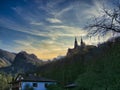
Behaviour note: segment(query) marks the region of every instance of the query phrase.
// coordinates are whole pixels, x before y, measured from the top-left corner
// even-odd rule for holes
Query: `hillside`
[[[16,55],[13,53],[0,49],[0,67],[3,67],[10,66],[14,60],[14,59]]]
[[[104,43],[99,45],[98,47],[95,47],[84,53],[77,53],[69,57],[66,57],[62,59],[57,61],[53,61],[53,62],[43,66],[39,68],[36,72],[37,73],[43,76],[51,78],[56,80],[62,84],[62,85],[66,85],[67,84],[76,82],[77,83],[79,87],[75,90],[80,90],[81,86],[82,88],[86,88],[88,89],[92,87],[95,88],[95,87],[98,88],[98,89],[94,89],[97,90],[100,88],[100,90],[102,90],[101,88],[105,89],[107,88],[114,87],[118,88],[118,86],[120,86],[119,82],[120,70],[120,37],[117,37],[114,42],[110,41]]]
[[[92,89],[99,90],[119,90],[120,88],[119,77],[120,79],[120,68],[119,70],[120,66],[120,36],[118,39],[117,37],[114,43],[109,42],[102,44],[98,47],[100,50],[104,50],[103,51],[102,55],[100,55],[91,60],[87,66],[86,71],[78,76],[76,80],[75,80],[78,85],[79,86],[75,89],[78,90],[82,87],[86,88],[87,90],[88,88],[94,90]]]

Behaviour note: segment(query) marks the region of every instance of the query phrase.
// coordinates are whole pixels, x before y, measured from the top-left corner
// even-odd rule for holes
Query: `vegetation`
[[[9,90],[9,84],[8,83],[12,80],[12,76],[10,74],[6,74],[2,72],[0,74],[0,90]]]
[[[47,89],[48,90],[64,90],[60,87],[62,86],[56,85],[52,85],[52,84],[48,86]]]
[[[84,73],[80,75],[79,76],[76,81],[78,84],[79,85],[78,88],[84,87],[88,89],[91,88],[89,89],[96,90],[119,90],[120,86],[120,79],[119,81],[120,75],[120,58],[119,60],[120,56],[120,43],[116,43],[111,47],[113,48],[108,49],[105,53],[107,54],[104,54],[101,58],[97,58],[96,62],[95,60],[92,61],[95,61],[90,63],[92,64],[88,65],[88,67],[85,73]]]
[[[120,55],[120,42],[118,41],[120,38],[117,38],[115,41],[117,42],[107,42],[102,44],[97,47],[95,47],[89,51],[87,51],[83,53],[79,53],[74,55],[70,57],[66,57],[63,59],[56,61],[53,62],[44,66],[40,67],[39,71],[37,71],[38,74],[46,77],[54,79],[60,82],[61,85],[64,86],[71,83],[77,83],[78,87],[73,89],[74,90],[78,90],[82,89],[89,90],[118,90],[120,87],[120,79],[119,81],[120,75],[120,59],[119,61]]]

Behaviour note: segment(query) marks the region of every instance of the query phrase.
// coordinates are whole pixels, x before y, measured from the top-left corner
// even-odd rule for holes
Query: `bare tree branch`
[[[90,31],[89,34],[105,34],[110,31],[117,32],[115,33],[120,33],[120,3],[119,3],[116,5],[117,6],[112,9],[106,9],[105,7],[103,8],[104,14],[103,16],[97,18],[95,16],[93,20],[94,23],[88,25],[86,28]]]

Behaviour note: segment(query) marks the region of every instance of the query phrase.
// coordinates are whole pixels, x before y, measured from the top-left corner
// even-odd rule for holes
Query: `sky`
[[[76,35],[77,38],[79,43],[80,41],[80,37],[82,36],[85,43],[87,44],[91,44],[98,45],[96,44],[106,40],[112,35],[110,34],[109,34],[105,37],[100,37],[102,38],[98,40],[98,38],[96,37],[92,37],[92,39],[91,39],[86,36],[88,32],[88,31],[84,29],[85,25],[87,25],[93,16],[97,16],[101,15],[102,2],[104,1],[107,5],[111,5],[112,0],[103,0],[101,3],[100,0],[0,0],[0,49],[3,49],[8,51],[17,53],[21,51],[26,51],[29,53],[33,53],[38,56],[38,58],[45,60],[51,59],[58,56],[65,56],[68,48],[72,48],[74,44],[74,39]]]

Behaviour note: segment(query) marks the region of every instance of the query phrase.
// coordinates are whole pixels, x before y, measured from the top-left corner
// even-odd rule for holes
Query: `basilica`
[[[81,41],[79,46],[78,43],[76,36],[75,38],[74,44],[74,48],[70,49],[72,48],[68,48],[67,56],[70,56],[77,53],[81,51],[82,52],[86,46],[84,42],[83,41],[82,37],[81,36]]]

